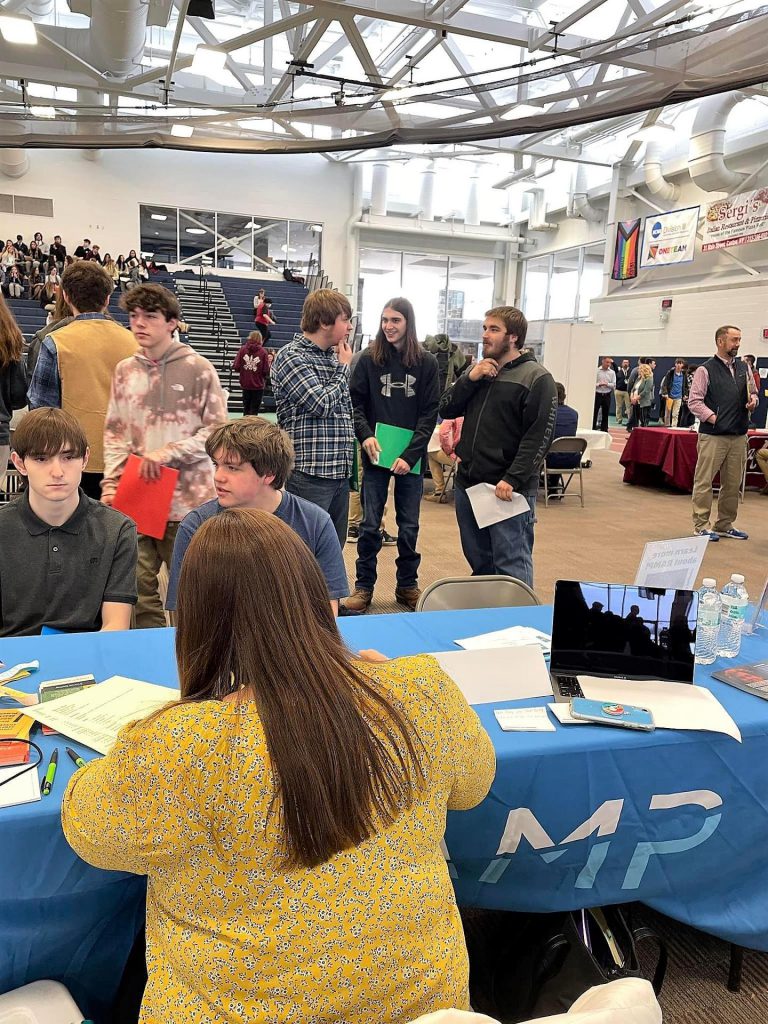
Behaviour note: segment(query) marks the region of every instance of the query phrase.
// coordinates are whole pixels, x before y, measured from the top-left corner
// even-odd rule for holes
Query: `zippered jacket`
[[[440,405],[440,415],[444,418],[464,417],[461,438],[455,451],[460,461],[456,483],[464,488],[483,482],[495,485],[504,479],[517,493],[531,494],[537,491],[539,471],[551,443],[556,423],[557,398],[554,377],[527,352],[501,367],[497,377],[471,381],[468,369],[443,396]]]

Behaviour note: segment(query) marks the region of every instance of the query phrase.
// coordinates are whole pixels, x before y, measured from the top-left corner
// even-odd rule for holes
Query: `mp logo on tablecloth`
[[[572,830],[558,843],[547,832],[530,808],[517,808],[509,812],[496,855],[480,878],[481,882],[493,884],[500,880],[523,840],[534,850],[541,851],[541,859],[548,864],[562,856],[570,845],[595,835],[599,838],[615,835],[618,831],[625,802],[623,798],[604,801],[587,819]],[[651,858],[684,853],[706,842],[716,830],[721,820],[721,812],[707,814],[700,828],[687,836],[652,842],[638,842],[627,859],[622,889],[631,890],[639,888]],[[710,789],[657,795],[650,797],[648,813],[656,813],[691,806],[701,807],[708,812],[722,806],[722,798]],[[610,839],[592,845],[574,883],[576,889],[592,889],[601,868],[609,857],[611,844]]]

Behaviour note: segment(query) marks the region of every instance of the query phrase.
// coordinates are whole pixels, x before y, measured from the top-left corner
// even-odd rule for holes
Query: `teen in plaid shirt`
[[[308,295],[303,307],[301,325],[304,336],[289,343],[278,352],[271,367],[271,380],[277,408],[278,423],[291,437],[295,450],[295,468],[286,485],[287,490],[316,504],[329,513],[342,548],[346,540],[349,499],[349,480],[352,466],[354,435],[349,387],[349,368],[353,351],[346,340],[352,327],[350,304],[344,296],[332,290],[322,289]]]

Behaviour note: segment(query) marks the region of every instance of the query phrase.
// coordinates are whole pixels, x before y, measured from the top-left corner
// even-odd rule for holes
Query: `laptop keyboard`
[[[561,695],[570,699],[577,697],[583,697],[584,695],[576,676],[570,676],[558,675],[557,678],[558,685]]]

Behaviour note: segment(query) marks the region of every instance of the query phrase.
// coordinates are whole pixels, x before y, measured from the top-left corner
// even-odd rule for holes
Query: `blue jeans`
[[[342,550],[346,542],[349,505],[349,478],[337,479],[322,478],[294,470],[286,484],[286,489],[291,493],[314,503],[329,513],[338,537]]]
[[[421,557],[416,548],[419,526],[419,516],[423,487],[423,478],[421,474],[393,475],[389,470],[374,466],[365,458],[361,498],[363,509],[363,518],[359,528],[356,568],[356,588],[373,591],[377,576],[377,557],[382,545],[381,524],[384,507],[386,503],[390,479],[394,479],[394,505],[398,534],[397,541],[396,576],[397,586],[401,588],[415,587]]]
[[[472,569],[472,575],[508,575],[519,579],[533,587],[533,569],[532,554],[534,534],[536,493],[524,495],[530,506],[530,511],[482,529],[478,528],[466,491],[458,485],[455,489],[455,507],[463,553]]]

